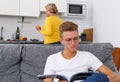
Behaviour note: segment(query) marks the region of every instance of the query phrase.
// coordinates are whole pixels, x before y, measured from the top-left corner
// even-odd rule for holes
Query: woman
[[[62,20],[56,15],[58,12],[56,5],[52,3],[49,4],[45,6],[46,10],[46,14],[47,16],[45,20],[45,23],[42,30],[41,28],[38,24],[36,27],[37,31],[41,33],[39,34],[43,34],[44,36],[44,44],[56,44],[60,43],[60,42],[59,27],[62,22]]]

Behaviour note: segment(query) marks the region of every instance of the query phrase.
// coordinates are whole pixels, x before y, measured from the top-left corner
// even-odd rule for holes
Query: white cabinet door
[[[39,6],[40,0],[20,0],[20,16],[26,16],[35,17],[39,17],[40,13],[39,9],[40,11],[39,7],[40,8]]]
[[[40,11],[45,11],[45,6],[49,3],[55,3],[58,9],[58,12],[66,12],[66,0],[41,0],[40,5]]]
[[[19,0],[0,0],[0,15],[19,15]]]

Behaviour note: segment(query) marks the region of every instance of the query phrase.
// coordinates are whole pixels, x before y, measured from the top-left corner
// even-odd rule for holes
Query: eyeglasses
[[[69,43],[74,42],[78,42],[79,38],[80,37],[76,37],[72,38],[68,38],[63,40],[67,42]]]

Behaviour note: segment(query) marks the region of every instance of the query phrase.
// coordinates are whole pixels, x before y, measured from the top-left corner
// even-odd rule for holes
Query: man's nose
[[[71,44],[75,44],[76,40],[72,39],[71,42]]]

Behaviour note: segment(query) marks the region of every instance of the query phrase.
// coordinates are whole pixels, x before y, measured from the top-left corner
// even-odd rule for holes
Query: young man
[[[93,80],[91,81],[91,78],[85,80],[87,81],[84,82],[116,82],[120,82],[120,77],[119,77],[112,72],[109,68],[104,65],[103,64],[99,59],[92,54],[88,52],[83,51],[79,51],[77,50],[78,48],[79,41],[78,26],[75,24],[71,22],[66,22],[62,23],[59,29],[60,32],[61,44],[65,45],[64,46],[64,50],[55,54],[49,56],[47,60],[44,72],[44,74],[58,74],[66,76],[70,81],[70,77],[74,74],[81,72],[88,72],[88,69],[91,68],[94,70],[92,71],[98,71],[106,76],[106,77],[101,79],[100,81],[99,80],[97,81],[93,81],[98,78],[100,77],[98,76],[99,77],[93,76],[92,78]],[[54,80],[49,78],[47,79],[45,79],[44,82],[51,82]],[[108,80],[106,81],[105,79],[107,78]]]

